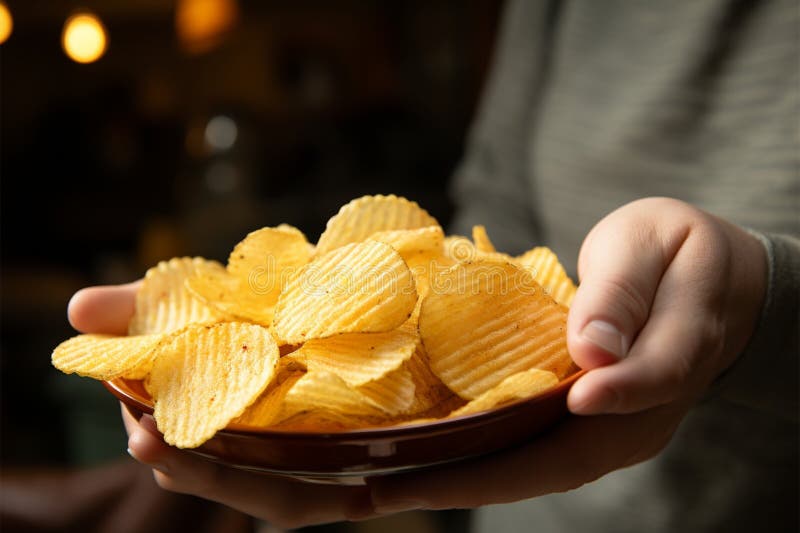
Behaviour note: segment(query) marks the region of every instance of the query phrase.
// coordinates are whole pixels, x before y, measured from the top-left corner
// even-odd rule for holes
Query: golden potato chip
[[[401,422],[398,422],[397,425],[408,425],[428,423],[437,421],[445,418],[451,413],[469,403],[447,389],[448,393],[441,401],[437,403],[427,410],[418,412],[412,412],[413,417],[407,418]]]
[[[430,417],[439,418],[447,417],[450,413],[463,406],[468,402],[463,399],[448,389],[448,395],[443,397],[441,401],[435,404],[428,410],[417,413],[417,417],[424,418]]]
[[[425,254],[418,254],[406,261],[414,279],[418,295],[420,300],[427,294],[431,285],[433,279],[440,273],[445,271],[452,265],[450,261],[445,259],[442,253],[438,251]],[[420,301],[416,304],[419,305]]]
[[[281,418],[285,419],[301,413],[310,412],[322,412],[349,417],[383,417],[383,412],[370,401],[364,394],[349,386],[335,374],[324,371],[310,372],[300,378],[288,392],[284,399],[284,411]]]
[[[174,258],[167,262],[162,262],[147,271],[143,282],[136,295],[135,314],[129,322],[128,335],[141,335],[159,333],[169,333],[180,329],[189,324],[213,323],[219,320],[218,316],[204,303],[192,295],[185,286],[185,280],[193,276],[199,269],[214,268],[209,265],[221,266],[217,263],[200,258]]]
[[[283,411],[283,403],[285,396],[297,380],[305,374],[307,369],[304,363],[293,353],[285,356],[280,357],[276,366],[275,373],[268,386],[254,402],[246,408],[243,414],[231,421],[235,423],[257,427],[267,427],[280,422]]]
[[[424,352],[424,347],[419,343],[412,357],[404,363],[404,368],[409,371],[415,387],[414,399],[407,411],[413,414],[427,412],[453,396],[453,392],[430,370],[427,356]]]
[[[309,370],[313,372],[322,370],[334,373],[352,387],[357,387],[381,377],[397,369],[413,355],[418,338],[415,331],[411,332],[399,328],[391,331],[380,333],[349,333],[321,339],[314,339],[307,342],[295,353],[303,357]]]
[[[524,267],[532,274],[534,278],[554,300],[563,305],[569,307],[576,292],[576,287],[558,260],[557,256],[548,247],[537,247],[514,259],[515,263]]]
[[[214,310],[217,314],[225,317],[230,320],[243,320],[257,323],[266,326],[271,325],[273,319],[275,302],[271,300],[271,296],[259,294],[249,288],[246,283],[230,274],[225,268],[218,264],[213,267],[200,269],[195,275],[186,280],[186,286],[190,293]]]
[[[241,323],[222,323],[210,326],[192,326],[159,347],[155,363],[150,375],[150,386],[155,405],[154,416],[165,441],[180,448],[190,448],[198,446],[243,413],[246,407],[253,403],[266,388],[274,375],[279,355],[279,348],[267,329],[257,325]]]
[[[503,262],[513,262],[513,258],[508,254],[497,252],[489,239],[483,226],[473,226],[473,235],[474,243],[465,237],[456,235],[446,237],[444,243],[444,250],[445,262],[449,267],[456,263],[472,262],[478,260],[491,260]]]
[[[468,262],[476,260],[479,252],[473,243],[467,237],[456,235],[446,236],[443,243],[444,253],[444,259],[448,267],[459,262]]]
[[[405,367],[401,366],[376,379],[357,387],[357,391],[364,395],[370,403],[388,415],[393,416],[409,412],[415,397],[415,385],[411,373]]]
[[[303,233],[292,226],[283,225],[276,227],[266,227],[251,233],[233,249],[229,257],[227,271],[235,278],[241,280],[240,293],[250,293],[245,297],[257,297],[266,306],[274,306],[286,280],[294,274],[311,259],[311,249]]]
[[[96,334],[86,334],[73,337],[59,344],[52,353],[51,361],[56,368],[67,374],[75,373],[100,380],[111,380],[126,375],[133,379],[141,379],[151,368],[154,356],[154,349],[163,337],[159,334],[143,335],[130,337]]]
[[[537,396],[556,386],[559,381],[556,375],[551,372],[533,368],[512,375],[465,405],[453,411],[449,416],[453,417],[485,411],[519,399]]]
[[[324,254],[334,249],[347,244],[364,241],[374,233],[390,230],[398,230],[422,228],[430,226],[439,226],[438,222],[416,203],[395,195],[365,196],[352,201],[341,208],[337,214],[328,221],[326,229],[320,237],[316,247],[317,254]]]
[[[428,295],[422,305],[419,322],[420,334],[433,371],[449,388],[465,399],[475,399],[511,375],[531,367],[552,371],[561,379],[574,367],[566,346],[566,310],[547,295],[526,270],[508,263],[481,260],[453,266],[439,281],[439,287]]]
[[[437,253],[441,253],[444,241],[444,233],[438,225],[415,229],[381,231],[373,234],[368,238],[388,244],[394,248],[406,261],[420,255],[427,255],[433,252]]]
[[[386,425],[386,421],[383,417],[365,416],[357,416],[344,413],[329,411],[304,411],[280,420],[269,428],[290,432],[336,433],[349,430]]]
[[[256,427],[268,427],[276,424],[281,421],[284,414],[283,403],[288,392],[305,373],[301,371],[287,372],[282,379],[274,379],[254,403],[247,407],[243,414],[231,421],[235,423]]]
[[[282,225],[277,227],[268,227],[252,232],[236,246],[230,255],[227,268],[214,264],[208,268],[199,269],[186,283],[188,290],[195,296],[222,315],[230,319],[246,320],[266,326],[271,325],[277,300],[285,281],[296,273],[298,269],[309,261],[313,250],[301,232],[292,226]]]
[[[408,266],[414,278],[418,294],[421,299],[426,294],[429,286],[429,279],[438,271],[446,270],[453,263],[444,257],[444,234],[439,226],[431,226],[412,230],[399,230],[379,232],[372,235],[371,239],[384,242],[396,249]]]
[[[339,333],[388,331],[397,327],[411,315],[417,299],[413,276],[399,254],[387,244],[369,240],[344,246],[316,258],[291,279],[280,296],[274,317],[274,329],[280,341],[290,344],[298,344],[311,339],[331,336]]]
[[[476,249],[481,252],[491,253],[496,252],[495,247],[489,238],[486,229],[483,225],[474,225],[472,231],[473,239]]]
[[[143,388],[152,400],[152,391],[151,382],[150,371],[148,370],[147,374],[141,379]],[[135,378],[127,378],[130,379],[137,379]],[[124,379],[127,376],[123,376]],[[152,364],[151,367],[152,369]]]

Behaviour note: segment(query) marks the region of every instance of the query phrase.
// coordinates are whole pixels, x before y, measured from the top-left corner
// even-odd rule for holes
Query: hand
[[[585,239],[579,259],[580,284],[568,318],[568,347],[575,362],[590,371],[574,384],[567,399],[570,410],[577,415],[600,415],[571,417],[550,433],[519,449],[464,464],[372,481],[373,502],[380,513],[418,508],[472,507],[513,501],[576,488],[611,471],[640,462],[656,455],[668,442],[682,418],[713,381],[740,354],[753,332],[764,298],[766,279],[766,253],[757,239],[741,229],[677,200],[654,198],[637,201],[620,208],[598,223]]]
[[[759,241],[744,231],[676,200],[646,199],[624,206],[601,221],[586,238],[579,261],[580,285],[568,320],[568,344],[576,363],[591,370],[574,385],[567,400],[570,408],[578,416],[569,418],[546,435],[514,450],[422,472],[371,479],[369,489],[307,485],[228,469],[190,456],[163,443],[149,417],[137,423],[123,411],[132,455],[153,468],[160,486],[218,501],[255,516],[288,527],[344,519],[356,519],[419,508],[434,509],[461,508],[513,501],[576,488],[605,474],[655,456],[666,445],[685,414],[716,377],[735,360],[752,334],[765,292],[765,253]],[[96,324],[101,322],[105,331],[123,331],[132,310],[133,287],[95,289],[76,295],[70,307],[71,323],[83,331],[98,331]]]
[[[367,487],[345,487],[307,484],[266,475],[250,473],[218,465],[167,445],[156,428],[153,418],[147,414],[137,422],[122,405],[123,420],[129,437],[129,452],[138,461],[153,468],[154,477],[159,486],[167,490],[194,495],[219,502],[283,528],[290,529],[306,525],[345,520],[355,520],[375,516]],[[86,288],[75,294],[69,304],[68,316],[72,326],[83,332],[125,334],[128,322],[134,311],[135,294],[138,287],[138,282],[126,285]]]
[[[568,316],[568,344],[571,355],[580,367],[594,369],[576,383],[569,394],[569,408],[576,414],[631,413],[701,395],[712,381],[737,358],[752,335],[763,303],[766,287],[766,254],[762,244],[753,236],[739,228],[680,201],[662,198],[649,198],[628,204],[607,216],[587,235],[581,250],[578,267],[581,283]]]

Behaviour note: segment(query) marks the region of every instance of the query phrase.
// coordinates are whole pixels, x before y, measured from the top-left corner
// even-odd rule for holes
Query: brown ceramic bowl
[[[311,482],[363,484],[366,477],[409,471],[483,455],[519,444],[550,427],[567,413],[566,397],[570,387],[583,372],[579,372],[562,381],[557,387],[540,396],[520,401],[486,412],[420,424],[325,433],[262,429],[232,425],[221,431],[201,446],[187,451],[222,464],[247,470],[280,475]],[[153,403],[140,382],[118,379],[104,383],[108,390],[123,402],[131,414],[138,419],[145,413],[153,414]]]

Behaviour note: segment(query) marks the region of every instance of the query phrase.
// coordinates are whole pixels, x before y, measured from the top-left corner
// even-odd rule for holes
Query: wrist
[[[720,221],[727,238],[730,251],[731,265],[728,274],[728,290],[724,304],[727,315],[723,352],[723,365],[720,373],[730,367],[743,352],[756,331],[765,301],[768,281],[768,269],[767,252],[763,243],[755,235],[740,227],[724,221]]]

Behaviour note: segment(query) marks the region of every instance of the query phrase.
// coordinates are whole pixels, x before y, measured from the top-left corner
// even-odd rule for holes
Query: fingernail
[[[385,504],[377,505],[375,507],[375,511],[380,514],[391,514],[424,508],[424,502],[413,500],[406,500],[404,501],[397,501]]]
[[[619,359],[624,358],[627,354],[628,344],[625,338],[615,326],[608,322],[600,320],[593,320],[584,327],[580,334],[581,338],[614,355]]]

